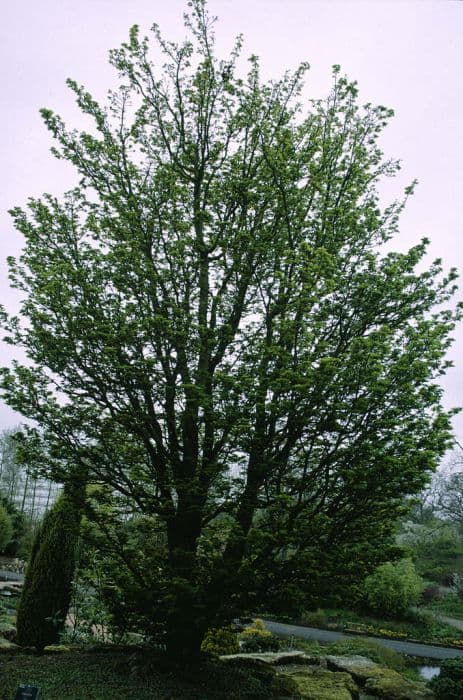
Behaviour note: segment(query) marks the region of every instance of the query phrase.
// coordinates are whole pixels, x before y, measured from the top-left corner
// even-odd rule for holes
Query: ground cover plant
[[[381,178],[395,175],[399,164],[384,157],[377,143],[392,112],[384,106],[359,105],[357,86],[334,65],[332,88],[326,100],[302,100],[306,63],[276,81],[262,82],[258,58],[251,55],[246,73],[240,64],[241,37],[228,57],[216,56],[214,25],[203,0],[191,0],[185,20],[189,38],[179,45],[165,40],[153,25],[154,53],[135,25],[125,43],[109,55],[122,83],[102,106],[76,80],[67,81],[91,127],[86,131],[73,131],[49,108],[41,113],[55,141],[54,153],[75,167],[77,185],[60,200],[48,193],[11,212],[25,243],[21,256],[10,260],[10,278],[23,299],[18,317],[0,310],[7,341],[23,351],[29,362],[1,369],[2,397],[31,424],[18,437],[19,455],[46,477],[65,484],[72,473],[96,488],[87,497],[86,517],[94,522],[93,543],[99,548],[106,573],[101,590],[114,623],[133,633],[141,631],[174,654],[198,655],[207,629],[220,628],[259,603],[274,611],[291,612],[316,603],[328,591],[338,598],[382,562],[397,556],[393,528],[406,496],[420,492],[451,441],[451,412],[442,409],[440,379],[448,364],[445,356],[459,311],[449,311],[456,272],[445,273],[439,260],[425,267],[426,240],[403,253],[391,252],[390,239],[398,232],[399,216],[414,185],[407,187],[401,200],[383,208],[377,195]]]
[[[19,654],[9,655],[2,653],[0,657],[0,700],[12,700],[18,684],[26,682],[40,686],[44,700],[90,700],[121,700],[144,697],[154,700],[165,700],[169,698],[180,698],[187,700],[222,700],[226,697],[248,700],[266,700],[269,689],[250,671],[223,668],[212,662],[202,665],[200,669],[190,668],[167,668],[160,661],[158,669],[154,658],[144,668],[141,662],[138,671],[134,671],[133,651],[129,653],[115,650],[105,654],[78,652],[69,652],[58,655],[45,655],[39,656]]]
[[[18,683],[25,682],[40,685],[45,700],[56,700],[60,698],[72,700],[102,700],[145,697],[162,700],[169,698],[182,698],[194,700],[217,700],[221,698],[235,698],[245,700],[267,700],[272,697],[271,686],[272,674],[264,672],[261,667],[249,665],[241,668],[226,666],[211,658],[200,663],[176,665],[164,655],[152,650],[130,649],[112,645],[96,649],[91,653],[81,650],[69,650],[54,654],[46,653],[39,656],[19,653],[11,654],[1,653],[0,700],[10,700]],[[339,656],[360,655],[378,663],[381,667],[397,671],[413,680],[418,680],[415,668],[415,660],[407,658],[372,641],[360,639],[352,639],[336,643],[322,644],[315,641],[299,640],[280,640],[282,650],[302,650],[314,656],[332,655]]]

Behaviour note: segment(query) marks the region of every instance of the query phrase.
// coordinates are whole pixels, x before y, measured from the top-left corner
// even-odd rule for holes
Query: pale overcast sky
[[[403,250],[425,236],[431,238],[431,257],[442,257],[448,267],[455,266],[463,273],[463,134],[462,123],[463,27],[463,3],[456,0],[364,0],[209,0],[209,10],[220,18],[216,30],[219,50],[226,56],[237,33],[244,33],[244,55],[259,54],[265,78],[276,77],[306,59],[312,66],[306,82],[306,97],[325,97],[331,86],[331,65],[340,63],[344,73],[358,81],[361,101],[391,106],[397,113],[386,131],[382,142],[386,155],[402,159],[401,177],[384,185],[383,196],[390,199],[400,195],[403,187],[416,177],[420,184],[402,219],[401,231],[393,247]],[[116,84],[116,78],[107,61],[107,51],[126,40],[129,27],[136,22],[145,32],[153,22],[159,23],[165,37],[181,41],[186,36],[181,17],[186,5],[182,0],[33,0],[3,3],[0,34],[2,177],[0,192],[0,268],[1,302],[14,311],[18,300],[8,287],[4,258],[19,253],[21,242],[6,212],[12,206],[25,204],[26,197],[47,191],[58,195],[76,182],[72,169],[50,156],[51,137],[43,125],[38,110],[45,105],[62,115],[69,126],[80,127],[83,122],[64,83],[67,76],[75,79],[101,100],[107,87]],[[451,354],[455,366],[445,380],[445,406],[463,405],[463,327],[455,334],[457,339]],[[1,403],[0,408],[0,429],[16,424],[21,419]],[[463,414],[455,419],[456,436],[463,442]],[[8,362],[12,355],[11,349],[0,346],[0,365]]]

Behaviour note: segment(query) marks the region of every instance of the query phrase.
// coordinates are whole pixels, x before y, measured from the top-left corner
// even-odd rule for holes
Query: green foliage
[[[424,578],[444,584],[445,577],[449,574],[455,572],[463,573],[463,543],[461,535],[454,526],[435,519],[430,524],[416,529],[414,537],[410,537],[407,543],[418,571]]]
[[[11,538],[3,551],[6,556],[16,556],[22,559],[27,559],[30,553],[34,531],[34,525],[30,518],[23,513],[5,496],[0,493],[0,506],[4,507],[10,517],[12,525],[12,531]]]
[[[25,646],[34,646],[40,649],[47,645],[57,643],[69,608],[75,559],[75,552],[81,517],[80,505],[76,501],[75,494],[71,495],[66,489],[46,514],[36,534],[27,568],[25,580],[17,612],[17,635],[18,643]]]
[[[159,519],[145,515],[135,515],[128,520],[121,515],[118,497],[99,485],[91,485],[88,490],[79,549],[79,559],[74,590],[74,601],[79,611],[79,623],[73,633],[78,636],[92,636],[92,620],[98,620],[98,628],[102,623],[107,633],[114,639],[122,639],[127,633],[137,633],[158,644],[165,644],[166,622],[166,612],[159,605],[159,601],[166,593],[164,582],[159,580],[158,572],[164,561],[166,547],[165,538],[165,529]],[[87,598],[85,594],[86,589],[91,589],[94,593]],[[157,615],[153,615],[153,608],[157,608]]]
[[[414,186],[407,187],[403,200],[380,208],[378,188],[382,178],[396,173],[399,164],[384,158],[378,142],[392,111],[384,107],[357,104],[358,88],[334,67],[332,88],[326,100],[299,104],[308,63],[278,80],[262,82],[258,59],[252,56],[247,74],[239,76],[240,37],[228,58],[217,57],[211,21],[204,0],[192,0],[185,20],[190,36],[181,46],[164,40],[155,24],[152,35],[165,60],[151,62],[149,43],[134,26],[127,41],[109,59],[123,81],[104,108],[76,81],[67,81],[80,109],[95,125],[91,133],[68,129],[61,118],[46,108],[41,113],[56,142],[55,154],[74,165],[78,185],[60,200],[50,195],[30,199],[27,211],[17,207],[11,214],[26,243],[19,260],[10,259],[10,278],[23,297],[22,318],[0,313],[8,341],[24,349],[29,363],[1,370],[4,399],[44,431],[25,430],[22,456],[48,476],[66,483],[69,465],[84,462],[92,479],[110,489],[115,501],[108,509],[109,550],[117,580],[107,588],[114,615],[131,623],[138,615],[154,635],[159,620],[173,649],[198,649],[204,633],[261,604],[279,610],[316,605],[326,590],[339,599],[346,588],[354,599],[361,579],[390,554],[394,524],[405,496],[420,492],[451,440],[451,414],[441,407],[440,375],[445,371],[450,334],[461,311],[449,311],[456,272],[444,273],[439,260],[425,270],[426,240],[401,254],[382,248],[397,231],[400,213]],[[147,544],[146,569],[136,562],[134,541],[112,524],[136,513],[144,517],[146,529],[166,537],[157,549]]]
[[[86,653],[81,651],[62,654],[58,659],[52,654],[35,655],[15,654],[2,655],[2,666],[0,692],[0,700],[11,700],[14,696],[18,685],[26,680],[39,686],[43,697],[49,700],[108,700],[108,691],[112,700],[134,700],[138,698],[149,698],[155,700],[167,698],[176,698],[184,700],[223,700],[227,698],[239,700],[268,700],[270,693],[269,683],[265,683],[252,669],[237,669],[213,662],[181,668],[175,666],[165,671],[165,661],[149,651],[150,657],[154,659],[148,673],[136,675],[128,672],[133,651],[128,654],[114,649],[110,654]]]
[[[441,665],[441,672],[439,676],[431,680],[429,685],[435,696],[436,700],[460,700],[463,696],[463,658],[455,658],[443,661]]]
[[[366,579],[364,585],[366,602],[371,609],[382,614],[393,616],[400,616],[405,614],[408,608],[418,602],[423,586],[422,580],[417,574],[412,561],[408,559],[403,559],[396,562],[388,562],[378,567],[375,572]]]
[[[237,633],[231,628],[221,628],[208,630],[202,642],[201,649],[204,652],[208,652],[217,655],[238,654],[240,650]]]
[[[240,636],[242,651],[251,653],[256,652],[278,651],[280,647],[280,640],[268,630],[265,627],[263,621],[259,619],[255,619],[252,625],[244,629]]]
[[[0,503],[0,553],[3,553],[7,545],[10,541],[12,537],[13,533],[13,526],[11,518],[8,513],[5,507]]]

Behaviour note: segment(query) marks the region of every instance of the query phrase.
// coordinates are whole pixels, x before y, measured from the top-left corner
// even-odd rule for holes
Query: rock
[[[230,655],[219,657],[221,661],[229,665],[235,666],[242,669],[248,669],[265,681],[270,682],[276,674],[276,670],[275,665],[259,658],[260,654],[238,654],[236,655]]]
[[[0,638],[0,653],[8,652],[13,651],[20,648],[15,644],[1,637]]]
[[[76,650],[76,646],[67,645],[61,644],[51,644],[53,645],[48,645],[43,648],[44,653],[59,654],[67,653]]]
[[[359,667],[366,668],[375,668],[380,665],[366,657],[359,655],[329,655],[325,657],[329,668],[333,667],[334,671],[339,669],[344,671],[354,667],[355,668]]]
[[[309,657],[302,651],[293,651],[291,652],[271,652],[249,653],[244,653],[220,656],[220,660],[222,661],[234,663],[241,659],[255,659],[271,665],[285,665],[295,663],[309,663],[311,662],[304,659],[314,658],[316,657]]]
[[[330,655],[325,657],[326,658],[327,668],[331,670],[346,672],[350,673],[354,680],[362,685],[366,682],[367,679],[373,675],[372,670],[380,668],[378,664],[367,658],[359,655],[341,656]]]
[[[327,668],[337,671],[344,671],[350,673],[353,679],[371,696],[394,700],[423,700],[433,697],[431,692],[426,688],[425,684],[410,681],[394,670],[381,667],[376,663],[362,656],[354,655],[350,656],[326,656]]]
[[[291,652],[281,653],[276,656],[280,657],[274,662],[277,666],[300,665],[309,665],[322,666],[326,667],[326,663],[323,657],[311,655],[301,652],[294,651],[296,652]]]
[[[274,676],[271,686],[272,696],[279,697],[294,697],[298,692],[297,684],[295,680],[291,677],[291,674],[287,673],[280,673]]]
[[[273,680],[271,688],[274,695],[282,697],[296,697],[302,700],[357,700],[359,692],[351,676],[347,673],[329,671],[323,668],[309,667],[303,668],[295,667],[294,671],[277,674]]]
[[[376,697],[382,698],[385,700],[431,700],[433,696],[432,692],[427,688],[425,683],[413,682],[405,678],[395,671],[385,668],[379,667],[375,669],[371,669],[369,677],[366,679],[364,687],[365,691]]]
[[[16,636],[16,628],[14,625],[7,622],[2,622],[4,623],[0,623],[0,637],[2,637],[9,641],[13,641]]]
[[[272,652],[228,655],[220,657],[221,661],[255,671],[271,684],[272,691],[277,698],[299,698],[303,700],[366,700],[370,698],[383,698],[383,700],[431,700],[433,696],[424,683],[410,681],[397,672],[380,666],[369,659],[358,655],[344,656],[312,656],[300,651],[291,652]]]

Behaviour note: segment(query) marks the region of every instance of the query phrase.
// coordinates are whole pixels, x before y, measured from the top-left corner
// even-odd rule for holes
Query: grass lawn
[[[161,661],[156,669],[156,661],[143,673],[132,676],[128,653],[116,652],[103,654],[78,652],[69,652],[57,655],[28,655],[20,653],[0,655],[0,700],[9,700],[13,699],[18,684],[25,683],[40,686],[42,700],[118,700],[148,698],[152,700],[220,700],[231,698],[246,700],[268,699],[269,689],[257,676],[243,670],[225,668],[217,663],[209,662],[201,669],[193,667],[181,671],[163,667]]]

